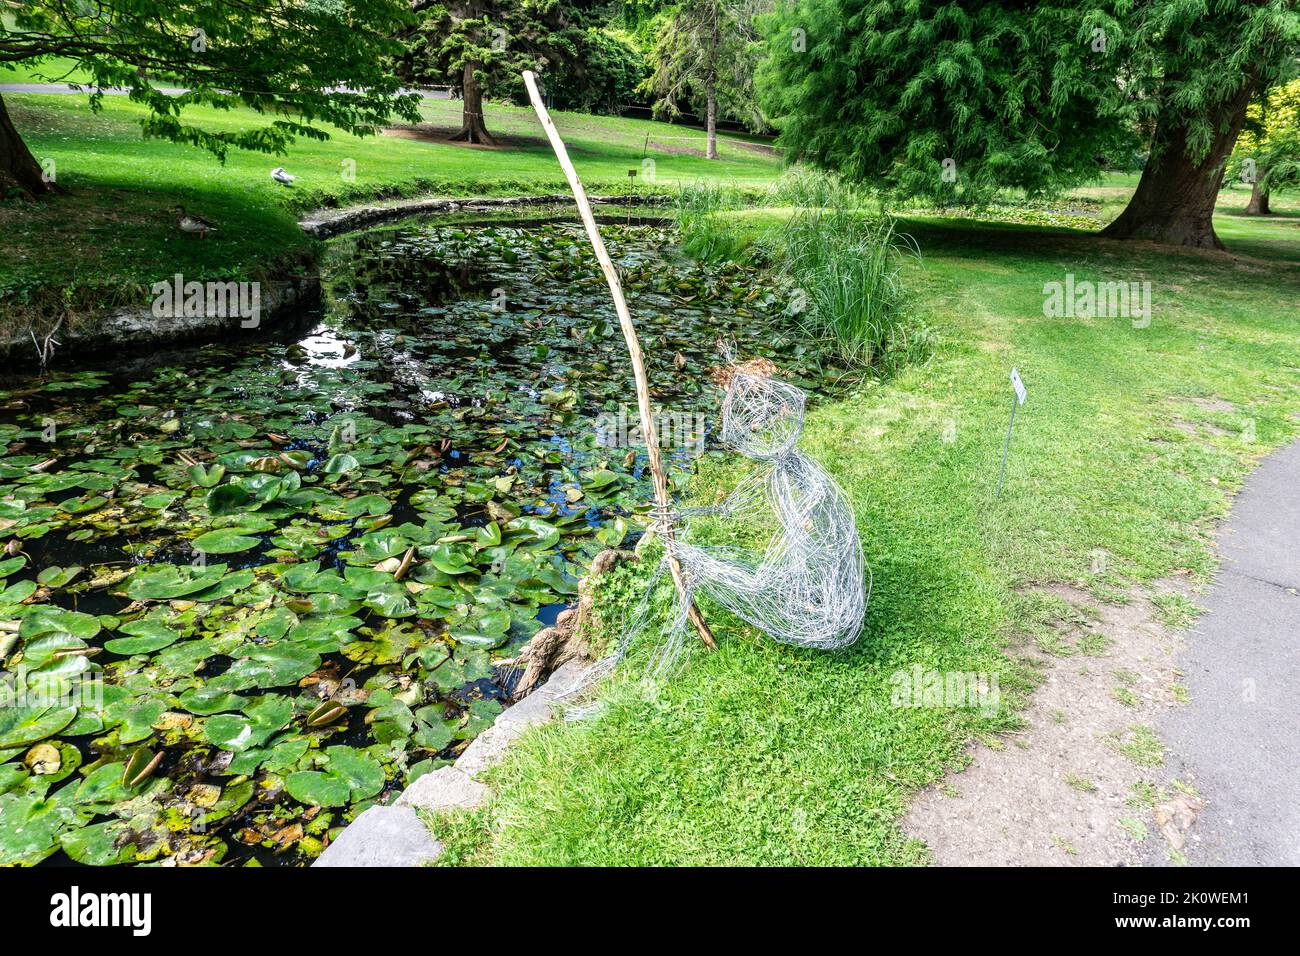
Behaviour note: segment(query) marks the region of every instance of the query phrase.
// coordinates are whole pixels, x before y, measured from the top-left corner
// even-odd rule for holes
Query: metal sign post
[[[1010,378],[1014,389],[1009,423],[1003,451],[998,482],[995,497],[1000,499],[1005,476],[1006,463],[1015,419],[1018,406],[1024,403],[1027,397],[1027,391],[1019,375],[1018,370],[1013,367],[1010,374]]]

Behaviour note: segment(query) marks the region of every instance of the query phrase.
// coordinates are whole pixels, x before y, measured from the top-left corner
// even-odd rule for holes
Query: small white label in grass
[[[1016,393],[1018,404],[1024,404],[1027,397],[1027,392],[1025,387],[1016,368],[1012,368],[1010,378]]]
[[[1000,466],[998,482],[995,497],[1000,498],[1006,471],[1006,462],[1017,410],[1020,405],[1024,404],[1027,397],[1027,391],[1021,379],[1017,369],[1013,367],[1010,373],[1010,378],[1015,394],[1012,405],[1010,418]]]

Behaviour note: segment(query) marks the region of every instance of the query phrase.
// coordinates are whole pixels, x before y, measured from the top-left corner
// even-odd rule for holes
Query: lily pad
[[[242,534],[236,529],[218,529],[203,534],[193,539],[193,546],[198,550],[211,554],[225,554],[241,552],[256,546],[260,543],[258,538]]]
[[[70,724],[76,716],[77,708],[73,706],[64,707],[48,706],[30,706],[9,705],[0,708],[0,748],[19,747],[35,743],[54,735]]]
[[[136,845],[122,838],[131,833],[129,821],[111,820],[82,827],[61,834],[59,844],[69,858],[78,863],[91,866],[108,866],[132,862],[136,856]]]
[[[141,620],[123,625],[120,629],[121,633],[133,635],[129,637],[110,639],[104,643],[105,649],[113,653],[128,656],[139,654],[146,654],[169,646],[181,639],[181,634],[154,620]]]
[[[38,583],[45,587],[58,588],[64,587],[81,573],[82,568],[78,566],[65,568],[56,566],[44,568],[37,576]]]
[[[355,457],[349,454],[336,454],[329,458],[325,463],[321,471],[328,475],[338,475],[355,470],[361,466]]]
[[[270,688],[292,684],[314,671],[320,664],[320,658],[318,654],[286,642],[281,642],[267,646],[247,648],[243,656],[236,660],[224,674],[209,683],[213,686],[219,686],[227,689]]]
[[[208,511],[212,516],[217,517],[239,513],[247,507],[252,500],[252,494],[241,485],[232,482],[213,488],[206,497]]]
[[[226,565],[212,565],[202,569],[173,565],[155,565],[137,570],[128,582],[125,593],[134,600],[166,600],[183,597],[203,590],[216,584],[226,573]]]
[[[187,468],[187,473],[193,482],[201,488],[212,488],[220,483],[226,473],[225,465],[216,464],[206,468],[200,463]]]
[[[285,788],[292,797],[308,805],[328,807],[339,807],[347,805],[351,798],[351,789],[347,781],[337,776],[318,771],[300,771],[288,775],[285,780]]]
[[[0,797],[0,866],[26,865],[32,866],[49,856],[58,848],[58,839],[61,832],[70,822],[70,815],[56,800],[35,795],[21,795],[7,794]]]

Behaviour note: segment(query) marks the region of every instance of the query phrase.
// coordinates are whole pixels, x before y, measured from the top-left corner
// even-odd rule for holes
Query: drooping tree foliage
[[[417,119],[416,98],[401,95],[398,82],[383,64],[401,49],[392,39],[410,19],[409,0],[182,0],[26,0],[15,11],[12,29],[0,25],[0,63],[38,65],[54,57],[71,60],[92,78],[91,105],[99,106],[98,88],[121,87],[151,111],[142,124],[145,134],[196,145],[222,157],[232,148],[281,153],[296,137],[327,139],[322,123],[357,134],[373,133],[394,114]],[[0,191],[16,189],[29,197],[54,190],[12,123],[0,99]],[[199,104],[225,109],[243,105],[269,117],[266,123],[246,130],[213,132],[184,122],[184,109]],[[163,92],[163,87],[180,87],[184,92]]]
[[[1213,209],[1225,171],[1225,165],[1244,124],[1250,101],[1292,76],[1300,49],[1300,10],[1294,0],[1150,0],[1146,2],[1117,2],[1116,13],[1125,26],[1118,78],[1129,101],[1135,103],[1140,117],[1154,124],[1150,157],[1131,202],[1103,234],[1116,238],[1135,238],[1203,247],[1223,248],[1212,226]]]
[[[653,23],[658,14],[665,9],[676,5],[674,0],[621,0],[615,5],[614,12],[615,16],[627,29],[636,32],[643,27]]]
[[[717,159],[716,128],[719,112],[755,126],[763,122],[755,91],[754,78],[762,52],[759,33],[755,30],[755,15],[772,7],[766,0],[685,0],[660,15],[661,28],[652,53],[654,73],[646,88],[657,96],[656,113],[672,117],[680,113],[680,101],[687,98],[705,117],[708,159]]]
[[[617,113],[620,107],[638,101],[640,88],[650,74],[649,59],[629,35],[617,30],[602,28],[590,28],[587,33],[580,59],[553,64],[546,77],[546,91],[553,108],[598,113]],[[511,75],[509,95],[523,99],[518,75]]]
[[[1275,191],[1300,185],[1300,79],[1274,88],[1248,108],[1245,127],[1238,140],[1229,164],[1227,177],[1251,184],[1251,196],[1245,211],[1249,215],[1267,215],[1271,213],[1270,197]]]
[[[408,37],[409,49],[400,61],[399,72],[408,82],[453,85],[463,96],[462,127],[453,139],[490,145],[494,141],[485,124],[482,105],[485,94],[510,96],[522,91],[521,73],[525,68],[538,71],[549,94],[557,88],[566,91],[573,106],[605,105],[628,90],[629,73],[639,82],[640,72],[634,52],[601,30],[608,14],[609,0],[446,0],[415,3],[422,22]]]
[[[1219,247],[1210,218],[1227,159],[1253,96],[1288,77],[1300,48],[1300,15],[1293,0],[1106,0],[1094,3],[912,0],[798,0],[767,21],[769,58],[760,78],[765,107],[783,131],[783,141],[794,155],[899,193],[948,203],[983,199],[1001,187],[1046,194],[1096,177],[1100,156],[1130,148],[1141,131],[1149,131],[1150,156],[1130,206],[1105,231],[1110,236]]]

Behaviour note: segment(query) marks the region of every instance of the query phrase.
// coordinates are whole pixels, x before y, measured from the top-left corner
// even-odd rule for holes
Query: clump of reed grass
[[[797,314],[809,337],[832,342],[840,357],[851,364],[891,372],[907,362],[920,358],[929,334],[915,322],[901,274],[903,257],[918,253],[911,239],[897,231],[896,221],[889,217],[870,218],[860,207],[837,204],[825,207],[797,206],[783,229],[779,241],[779,263],[797,290],[795,301],[803,307]]]
[[[689,256],[700,261],[713,263],[735,258],[745,245],[725,218],[724,213],[740,208],[745,202],[741,191],[733,185],[709,181],[700,181],[683,188],[677,195],[675,204],[677,220],[681,236],[681,249]]]
[[[873,197],[835,175],[795,166],[770,187],[764,205],[792,208],[784,226],[761,241],[765,252],[793,285],[792,310],[810,341],[829,344],[841,361],[889,374],[905,363],[919,359],[929,347],[932,335],[915,317],[902,278],[903,261],[907,255],[920,255],[912,239],[897,231],[897,221],[872,206]],[[736,257],[749,246],[749,237],[739,236],[727,214],[744,206],[744,195],[732,185],[702,182],[681,190],[676,205],[684,253],[710,263]]]

